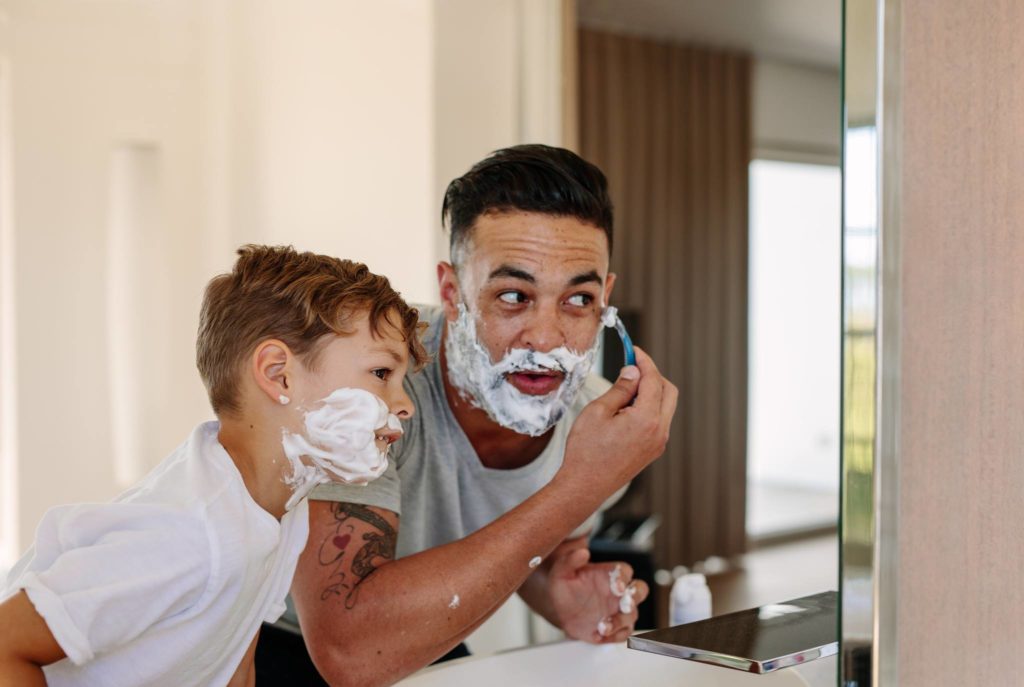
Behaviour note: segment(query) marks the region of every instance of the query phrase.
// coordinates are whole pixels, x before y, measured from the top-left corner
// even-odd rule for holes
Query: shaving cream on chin
[[[302,433],[283,432],[282,445],[292,468],[292,474],[284,480],[294,491],[285,507],[291,509],[318,484],[334,481],[356,484],[364,484],[380,476],[388,468],[387,450],[381,451],[376,444],[376,431],[385,427],[401,431],[400,422],[383,401],[372,393],[361,389],[341,388],[328,395],[316,409],[305,413]]]
[[[592,367],[597,347],[597,338],[589,350],[579,354],[563,346],[545,353],[524,349],[510,349],[497,363],[492,363],[489,355],[477,336],[475,319],[460,302],[458,318],[448,323],[445,351],[449,381],[466,401],[486,412],[493,421],[520,434],[539,436],[554,426],[573,402]],[[507,381],[506,374],[531,371],[557,371],[565,376],[557,389],[543,396],[524,394]]]

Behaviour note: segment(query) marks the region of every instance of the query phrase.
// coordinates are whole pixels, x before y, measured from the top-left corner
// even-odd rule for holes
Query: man
[[[586,539],[602,506],[663,451],[678,393],[641,350],[637,367],[624,368],[613,387],[590,373],[603,309],[608,304],[616,276],[609,273],[613,212],[602,172],[569,151],[535,144],[500,150],[448,185],[442,214],[451,231],[451,262],[437,266],[442,309],[424,314],[431,324],[423,342],[436,359],[406,384],[417,411],[392,453],[397,468],[366,488],[319,488],[310,503],[310,534],[291,591],[309,652],[320,674],[332,685],[389,684],[450,652],[516,591],[536,611],[574,638],[596,643],[625,641],[636,620],[635,607],[649,592],[625,564],[590,564]]]

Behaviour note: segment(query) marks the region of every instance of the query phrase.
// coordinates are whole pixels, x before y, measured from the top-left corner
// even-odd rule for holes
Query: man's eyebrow
[[[536,284],[536,278],[531,274],[521,269],[506,264],[502,264],[490,273],[488,277],[488,281],[498,278],[504,277],[508,277],[522,280],[532,284]]]
[[[602,283],[602,279],[596,270],[591,270],[591,271],[577,275],[570,279],[568,283],[569,286],[577,286],[582,284],[594,282],[600,285]]]

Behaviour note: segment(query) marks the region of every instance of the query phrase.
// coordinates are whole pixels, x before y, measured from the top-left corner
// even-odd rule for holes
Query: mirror
[[[899,258],[898,172],[895,137],[888,136],[899,116],[899,3],[868,0],[845,0],[844,239],[844,307],[842,507],[842,678],[847,687],[887,684],[896,677],[872,648],[882,643],[892,643],[895,629],[893,591],[897,586],[885,576],[894,575],[895,536],[898,514],[895,496],[895,426],[898,404],[896,372],[899,359],[897,308],[899,300],[899,280],[894,267]]]
[[[634,334],[685,392],[669,453],[608,518],[622,525],[604,538],[644,554],[655,594],[648,623],[667,625],[671,583],[684,567],[709,576],[717,614],[835,588],[839,435],[839,303],[846,302],[847,356],[852,356],[850,288],[871,281],[848,262],[867,244],[845,235],[847,297],[839,293],[840,0],[666,0],[553,2],[450,0],[369,4],[320,2],[301,14],[287,3],[157,0],[148,3],[43,1],[0,3],[0,123],[0,173],[13,172],[14,184],[0,178],[2,349],[0,568],[25,549],[44,510],[57,503],[108,499],[143,474],[209,413],[194,367],[192,341],[200,292],[207,278],[229,266],[233,249],[244,242],[283,243],[366,261],[414,301],[435,302],[434,266],[448,251],[437,218],[446,183],[495,148],[526,141],[568,145],[606,169],[619,208],[616,300],[633,320]],[[545,638],[541,625],[508,615],[494,638],[479,638],[491,650]],[[55,442],[51,409],[56,397],[77,399],[59,434],[75,438],[75,451]],[[843,521],[848,564],[871,564],[853,551],[866,524],[850,509]],[[864,476],[846,472],[846,496],[865,489]],[[675,79],[676,89],[660,89],[658,79]],[[873,4],[849,0],[847,12]]]

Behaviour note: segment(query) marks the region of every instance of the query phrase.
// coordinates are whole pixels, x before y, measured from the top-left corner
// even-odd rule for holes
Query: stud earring
[[[286,405],[290,403],[290,398],[282,394],[283,395],[279,395],[279,401],[281,405]]]

